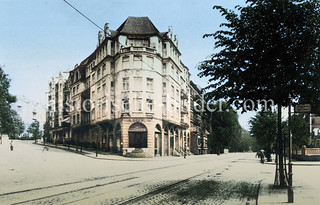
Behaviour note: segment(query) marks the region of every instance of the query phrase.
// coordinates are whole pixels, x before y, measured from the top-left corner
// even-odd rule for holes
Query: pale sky
[[[4,70],[12,80],[10,92],[18,97],[18,104],[22,106],[19,110],[23,119],[28,125],[33,119],[32,110],[37,112],[36,118],[42,122],[45,120],[46,95],[50,78],[58,76],[59,71],[64,72],[73,69],[74,65],[78,64],[94,51],[97,44],[97,34],[100,30],[74,10],[62,0],[1,0],[0,13],[0,64],[5,66]],[[244,0],[106,0],[70,0],[68,1],[102,28],[107,21],[111,30],[115,30],[123,23],[128,16],[148,16],[160,32],[167,31],[168,26],[173,26],[173,31],[178,37],[182,62],[189,68],[192,80],[201,87],[207,86],[207,80],[198,78],[197,65],[214,52],[212,38],[203,39],[202,36],[207,33],[212,33],[219,29],[219,24],[224,21],[218,12],[211,9],[215,5],[221,5],[228,8],[232,8],[238,4],[244,4]],[[249,129],[247,122],[254,113],[240,114],[240,123],[244,128]]]

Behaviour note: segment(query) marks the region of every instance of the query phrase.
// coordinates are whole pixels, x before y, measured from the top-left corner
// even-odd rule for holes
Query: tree
[[[238,121],[238,116],[236,112],[225,102],[221,102],[211,103],[209,101],[209,105],[204,103],[205,108],[196,110],[202,110],[201,116],[202,118],[203,126],[205,126],[205,130],[209,130],[208,141],[208,148],[212,150],[213,152],[218,154],[222,152],[224,148],[228,148],[232,151],[235,151],[237,147],[241,137],[241,127]]]
[[[29,126],[27,130],[28,133],[32,134],[32,138],[35,139],[35,144],[36,142],[36,140],[41,138],[41,133],[40,128],[39,130],[40,125],[39,121],[35,120],[33,120],[33,121]]]
[[[9,134],[14,129],[13,122],[14,121],[13,117],[14,113],[12,109],[11,108],[11,104],[15,102],[16,102],[16,97],[12,95],[9,93],[10,81],[7,74],[5,74],[2,68],[2,66],[0,66],[0,134],[3,133]]]
[[[272,148],[276,147],[277,125],[277,114],[270,112],[258,112],[255,117],[251,118],[249,122],[251,124],[250,131],[251,135],[256,138],[257,142],[260,147],[260,149],[264,149],[267,159],[267,161],[272,161],[271,158]]]
[[[94,125],[92,129],[90,131],[93,138],[94,139],[95,137],[96,141],[96,157],[98,157],[98,152],[99,142],[98,140],[100,136],[101,138],[101,136],[103,132],[103,131],[100,125],[96,124],[97,125]]]
[[[16,111],[12,110],[11,111],[11,118],[9,119],[11,128],[8,132],[9,138],[14,139],[18,138],[24,131],[25,130],[25,126],[19,115],[18,115]]]
[[[46,140],[50,140],[51,136],[50,131],[51,127],[50,124],[49,119],[47,119],[43,126],[43,131],[44,129],[43,136],[43,142],[44,144],[48,141]]]
[[[257,109],[256,105],[252,103],[246,104],[247,100],[254,102],[258,100],[272,100],[277,106],[278,111],[277,124],[277,156],[279,169],[276,169],[275,185],[286,186],[284,167],[284,153],[281,117],[281,106],[288,106],[293,100],[314,103],[318,100],[311,94],[320,92],[320,72],[319,68],[320,64],[320,3],[316,0],[247,0],[245,7],[236,6],[237,13],[233,10],[228,10],[220,6],[213,7],[220,11],[228,22],[220,24],[224,29],[219,30],[212,34],[207,34],[203,37],[211,36],[216,40],[215,47],[220,49],[217,53],[213,54],[210,59],[206,60],[199,65],[200,77],[210,77],[207,89],[211,89],[210,96],[214,99],[227,99],[229,103],[239,100],[235,105],[246,112],[246,108]]]
[[[307,145],[308,143],[308,139],[310,134],[309,131],[310,128],[309,127],[308,117],[306,117],[302,114],[295,114],[291,116],[290,124],[291,123],[290,128],[291,126],[292,140],[292,144],[293,148],[300,148],[304,145]],[[288,120],[287,120],[284,127],[285,132],[283,132],[287,134],[287,137],[289,133],[288,128]]]

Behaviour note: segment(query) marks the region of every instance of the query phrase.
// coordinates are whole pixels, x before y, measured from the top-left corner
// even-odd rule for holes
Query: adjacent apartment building
[[[49,108],[55,107],[63,111],[52,114],[52,130],[55,141],[62,137],[68,138],[77,144],[94,142],[98,143],[100,148],[106,151],[119,152],[124,155],[130,155],[136,149],[147,157],[159,156],[182,155],[185,151],[189,154],[191,143],[191,96],[190,75],[188,68],[181,62],[177,36],[173,34],[171,27],[166,32],[160,32],[153,24],[148,17],[128,17],[117,30],[110,30],[106,23],[103,31],[98,32],[98,43],[95,51],[70,71],[68,79],[60,79],[56,82],[50,82],[50,86]]]

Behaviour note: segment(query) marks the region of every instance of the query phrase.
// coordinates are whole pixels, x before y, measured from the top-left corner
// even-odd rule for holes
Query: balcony
[[[121,49],[120,52],[121,53],[123,53],[135,51],[139,51],[152,53],[156,53],[156,50],[152,48],[146,47],[142,47],[132,46],[130,47],[126,47]]]

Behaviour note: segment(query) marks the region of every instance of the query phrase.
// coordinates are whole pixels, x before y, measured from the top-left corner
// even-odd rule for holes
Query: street
[[[249,200],[250,204],[255,204],[255,199],[247,199],[241,192],[227,193],[245,182],[246,187],[251,187],[252,190],[259,189],[260,194],[258,200],[259,204],[280,204],[287,201],[286,190],[274,190],[269,188],[274,178],[275,165],[271,163],[261,164],[258,158],[255,158],[255,153],[231,153],[218,156],[214,155],[191,156],[186,158],[180,157],[163,157],[144,159],[133,159],[110,155],[100,155],[96,159],[94,153],[88,153],[83,155],[59,149],[34,144],[30,141],[13,141],[14,150],[10,151],[8,141],[0,145],[0,177],[0,204],[246,204]],[[320,199],[318,193],[320,189],[320,181],[316,174],[320,172],[320,163],[314,162],[303,163],[298,161],[294,167],[294,180],[295,204],[317,204]],[[215,189],[211,182],[217,183],[217,194],[212,195],[212,191],[201,190],[209,181],[211,189]],[[199,190],[203,195],[199,196]]]

